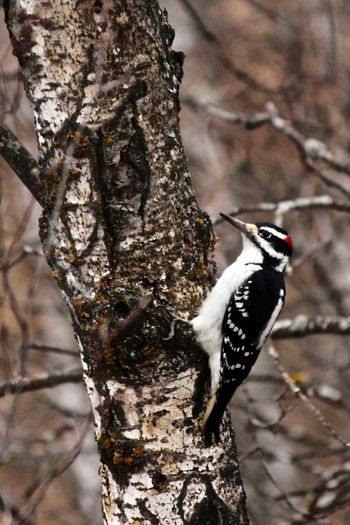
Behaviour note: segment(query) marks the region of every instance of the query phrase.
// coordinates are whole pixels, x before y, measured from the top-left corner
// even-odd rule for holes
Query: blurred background
[[[349,219],[350,207],[350,103],[350,3],[346,0],[170,0],[161,2],[176,33],[173,48],[185,52],[184,75],[181,92],[181,123],[184,145],[200,206],[211,215],[219,240],[215,256],[219,272],[237,256],[242,245],[236,230],[218,220],[219,212],[235,214],[244,220],[277,222],[290,232],[294,241],[294,256],[287,278],[287,301],[280,320],[298,319],[301,337],[293,338],[290,331],[266,345],[250,377],[230,403],[251,524],[258,525],[325,524],[346,525],[350,523],[349,385],[350,381],[349,323],[350,291]],[[0,157],[0,370],[1,377],[0,394],[0,516],[1,524],[100,525],[98,462],[88,400],[83,386],[78,382],[80,363],[67,309],[42,255],[37,230],[40,208]],[[13,55],[0,8],[0,123],[9,126],[33,155],[37,153],[31,110],[24,94],[18,64]],[[20,377],[43,378],[46,386],[69,377],[71,383],[21,394],[22,385],[18,384],[14,395],[8,395],[14,381]],[[326,333],[307,334],[307,326],[316,318],[314,331]]]

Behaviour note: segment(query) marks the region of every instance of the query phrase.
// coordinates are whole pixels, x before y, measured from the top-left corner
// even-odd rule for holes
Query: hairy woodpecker
[[[219,428],[226,407],[237,388],[247,377],[259,354],[261,348],[276,321],[284,303],[285,295],[284,271],[292,252],[292,239],[287,232],[275,225],[268,223],[249,224],[223,214],[220,215],[241,232],[243,240],[243,249],[237,260],[227,267],[201,306],[197,315],[191,322],[197,340],[208,355],[211,372],[211,398],[204,417],[203,426],[207,442],[211,445],[213,435],[217,443],[220,439]]]

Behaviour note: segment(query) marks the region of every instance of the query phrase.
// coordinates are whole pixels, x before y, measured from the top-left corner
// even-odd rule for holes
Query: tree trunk
[[[83,0],[8,0],[4,5],[15,54],[22,67],[26,92],[33,108],[38,138],[42,213],[40,233],[45,253],[53,274],[69,305],[76,335],[79,340],[86,384],[92,406],[101,465],[103,492],[102,503],[105,524],[247,524],[244,493],[239,474],[232,428],[227,416],[222,446],[206,447],[198,425],[205,403],[205,392],[209,387],[206,356],[196,346],[187,327],[179,323],[174,337],[165,339],[171,331],[172,311],[183,317],[191,317],[202,300],[209,282],[211,227],[208,217],[199,210],[193,192],[180,137],[178,91],[182,73],[182,55],[171,50],[173,32],[167,22],[166,14],[154,0]]]

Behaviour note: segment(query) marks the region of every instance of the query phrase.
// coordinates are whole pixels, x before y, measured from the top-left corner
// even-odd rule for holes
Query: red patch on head
[[[292,237],[289,235],[287,235],[284,239],[284,240],[291,249],[293,248],[293,244]]]

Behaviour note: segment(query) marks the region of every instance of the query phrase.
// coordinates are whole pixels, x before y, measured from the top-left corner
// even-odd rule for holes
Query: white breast
[[[214,393],[219,382],[220,370],[220,358],[222,342],[222,334],[221,329],[223,320],[228,303],[233,292],[239,288],[243,282],[249,278],[256,271],[261,269],[262,255],[255,245],[244,239],[244,249],[234,263],[227,267],[200,307],[198,314],[191,322],[198,342],[209,356],[209,362],[211,370],[212,390]]]

